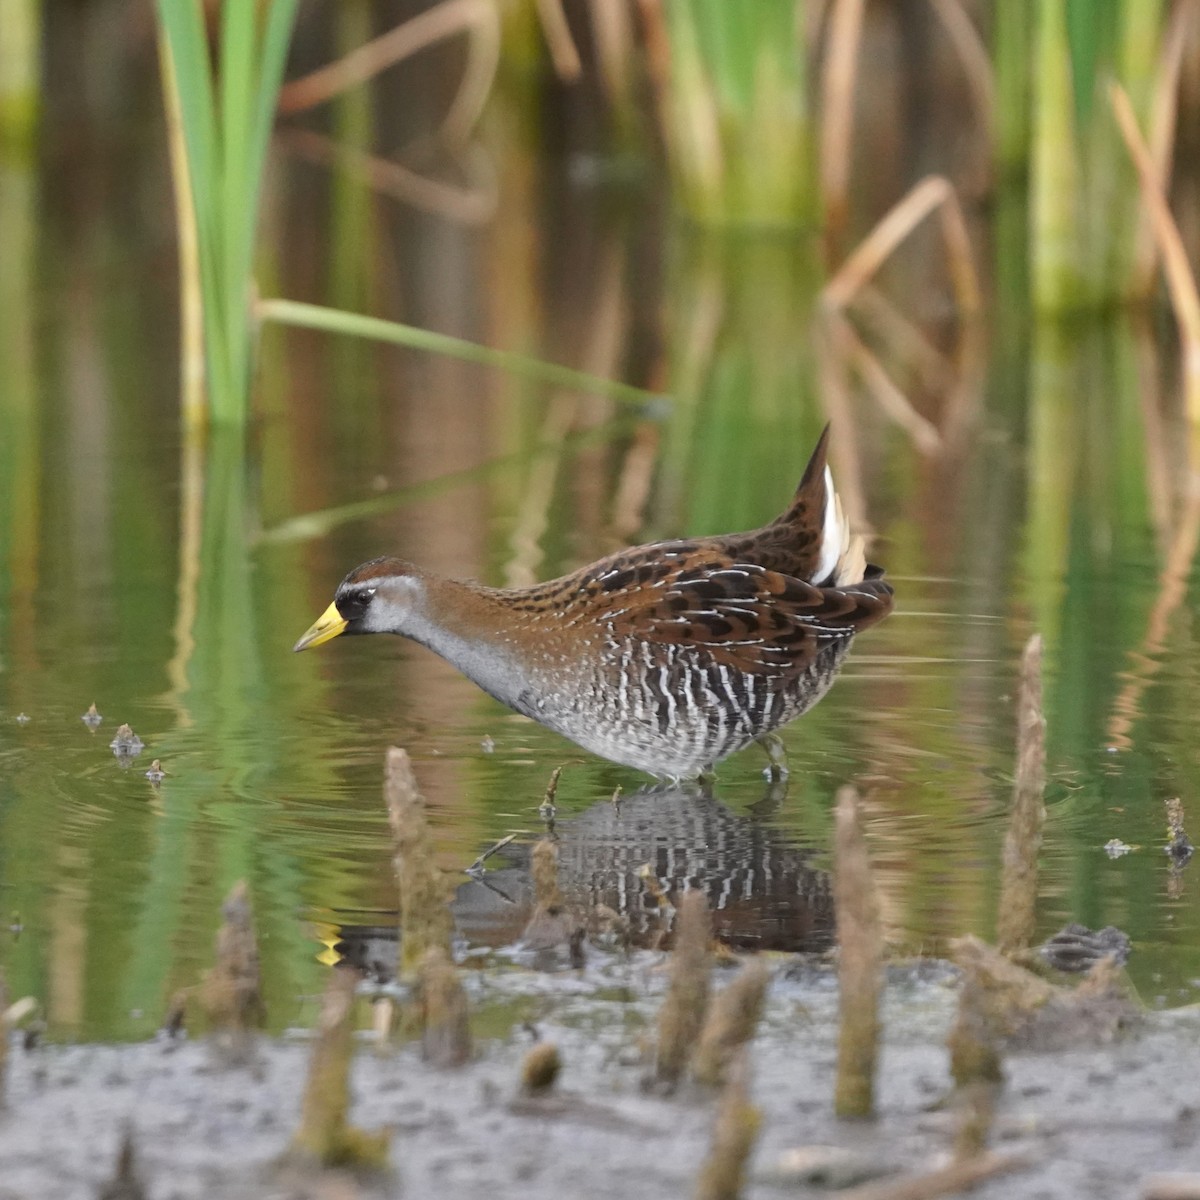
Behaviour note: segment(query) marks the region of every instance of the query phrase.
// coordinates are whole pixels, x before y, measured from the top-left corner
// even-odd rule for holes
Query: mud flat
[[[716,1101],[711,1091],[685,1086],[669,1097],[644,1088],[655,1021],[667,984],[663,954],[643,951],[630,957],[592,955],[583,971],[537,972],[509,959],[462,971],[477,1030],[511,1028],[506,1036],[478,1036],[474,1061],[450,1071],[429,1066],[416,1039],[391,1049],[373,1044],[365,999],[351,1074],[351,1121],[365,1129],[389,1131],[389,1172],[294,1171],[285,1154],[297,1127],[310,1055],[308,1032],[258,1040],[251,1066],[224,1065],[203,1038],[116,1045],[11,1046],[6,1108],[0,1115],[0,1199],[93,1200],[111,1187],[125,1131],[132,1135],[135,1182],[149,1198],[374,1197],[618,1198],[691,1196],[712,1135]],[[838,1027],[836,972],[828,963],[774,955],[765,1010],[749,1054],[749,1091],[763,1119],[742,1195],[757,1198],[838,1194],[829,1186],[887,1182],[946,1163],[955,1140],[946,1039],[955,1017],[961,977],[950,965],[932,960],[888,967],[881,1012],[883,1032],[874,1121],[840,1121],[832,1115]],[[1200,1011],[1146,1013],[1133,1030],[1106,1044],[1081,1044],[1053,1051],[1008,1050],[991,1136],[991,1151],[1020,1158],[1022,1166],[980,1183],[973,1195],[995,1198],[1137,1197],[1151,1174],[1194,1171],[1200,1159]],[[556,1044],[563,1065],[555,1086],[535,1096],[521,1088],[522,1063],[536,1037]],[[718,966],[713,983],[720,990],[737,972]]]

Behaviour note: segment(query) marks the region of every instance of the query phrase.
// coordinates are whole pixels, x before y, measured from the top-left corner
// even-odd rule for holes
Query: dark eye
[[[376,588],[366,588],[347,593],[339,597],[337,601],[337,608],[340,613],[348,622],[361,618],[365,612],[375,592]]]

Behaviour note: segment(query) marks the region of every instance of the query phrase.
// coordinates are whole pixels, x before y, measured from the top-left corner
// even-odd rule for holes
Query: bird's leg
[[[772,732],[761,735],[756,740],[763,748],[770,760],[770,765],[763,771],[767,778],[774,781],[780,781],[786,779],[789,773],[787,761],[787,756],[783,741],[778,734]]]

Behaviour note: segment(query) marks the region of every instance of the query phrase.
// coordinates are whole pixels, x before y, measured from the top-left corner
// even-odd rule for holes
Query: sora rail
[[[526,588],[501,589],[438,577],[398,558],[380,557],[354,568],[339,585],[332,604],[294,646],[298,652],[344,634],[392,633],[409,637],[441,655],[493,697],[602,757],[666,778],[690,778],[757,740],[769,751],[776,774],[786,771],[775,730],[809,710],[829,689],[855,634],[887,616],[894,596],[879,567],[866,563],[861,537],[851,535],[826,462],[829,427],[825,428],[788,510],[759,530],[716,537],[662,542],[625,549],[558,579]]]

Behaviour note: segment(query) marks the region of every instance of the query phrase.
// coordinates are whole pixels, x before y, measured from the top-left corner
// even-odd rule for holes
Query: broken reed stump
[[[558,845],[551,837],[544,837],[535,842],[531,855],[531,872],[534,889],[534,911],[522,934],[521,940],[527,948],[536,951],[545,951],[564,944],[572,946],[574,937],[581,929],[581,924],[566,902],[559,887],[558,876]],[[575,958],[583,953],[581,937],[572,952],[572,965],[576,965]]]
[[[746,964],[735,978],[716,997],[712,1003],[693,1057],[692,1069],[696,1081],[709,1087],[724,1084],[730,1066],[740,1051],[752,1038],[762,1013],[771,971],[764,960],[756,958]]]
[[[386,755],[385,794],[395,853],[394,865],[398,883],[400,915],[400,943],[398,969],[400,977],[410,979],[416,974],[427,950],[434,947],[449,950],[453,927],[443,875],[434,862],[424,801],[419,793],[408,753],[402,749],[391,746]]]
[[[447,951],[441,947],[431,947],[426,951],[419,970],[417,990],[420,1009],[423,1057],[434,1066],[444,1068],[461,1066],[470,1060],[472,1053],[468,1000],[456,968]]]
[[[124,1130],[118,1152],[113,1176],[104,1185],[97,1194],[97,1200],[145,1200],[148,1194],[138,1169],[136,1149],[132,1128],[127,1126]]]
[[[1165,800],[1168,829],[1168,842],[1165,848],[1170,864],[1167,892],[1170,899],[1177,900],[1182,897],[1183,888],[1182,871],[1194,855],[1194,847],[1184,828],[1184,813],[1182,801],[1176,797]]]
[[[861,826],[858,795],[853,787],[845,786],[837,794],[835,817],[835,855],[833,883],[838,944],[839,1024],[835,1110],[839,1117],[861,1118],[873,1116],[874,1082],[879,1031],[882,943],[877,899],[865,840]]]
[[[672,1089],[681,1079],[704,1024],[710,988],[710,951],[711,927],[706,897],[699,891],[687,891],[678,905],[675,927],[675,944],[670,956],[668,989],[659,1013],[655,1076],[658,1083]]]
[[[327,1166],[344,1166],[381,1169],[387,1165],[388,1136],[385,1132],[369,1133],[350,1126],[347,1119],[350,1104],[349,1075],[353,1051],[354,1019],[357,987],[362,975],[354,968],[340,965],[332,970],[323,998],[302,1101],[300,1125],[293,1139],[289,1159],[302,1166],[312,1162]]]
[[[700,1173],[695,1194],[696,1200],[737,1200],[741,1193],[746,1163],[753,1149],[761,1124],[761,1111],[750,1101],[748,1081],[749,1071],[744,1050],[730,1065],[728,1079],[721,1092],[711,1148]]]
[[[1015,1043],[1026,1049],[1059,1049],[1073,1045],[1106,1044],[1138,1021],[1140,1012],[1123,979],[1118,959],[1110,955],[1098,960],[1077,987],[1066,988],[1047,981],[975,937],[969,935],[950,942],[951,957],[964,973],[964,980],[978,983],[979,1009],[998,1045]]]
[[[558,879],[558,846],[550,837],[543,837],[535,843],[531,856],[531,873],[534,889],[535,905],[540,907],[561,906],[564,902]]]
[[[522,1090],[528,1095],[538,1095],[547,1091],[554,1085],[561,1070],[561,1058],[557,1047],[554,1043],[539,1041],[528,1051],[523,1060],[521,1071]]]
[[[996,1097],[1004,1078],[998,1044],[998,1034],[990,1015],[982,981],[974,971],[966,970],[960,991],[958,1012],[947,1041],[950,1058],[951,1074],[955,1084],[955,1105],[958,1111],[958,1123],[955,1139],[955,1158],[968,1159],[982,1154],[986,1148],[991,1129]]]
[[[1037,863],[1045,817],[1044,795],[1045,781],[1045,721],[1042,705],[1042,640],[1039,634],[1029,639],[1022,656],[1017,709],[1017,758],[1010,823],[1004,842],[1001,889],[997,925],[997,944],[1002,953],[1009,954],[1027,949],[1033,938],[1036,917]]]
[[[252,1052],[254,1033],[265,1025],[266,1012],[261,990],[260,962],[247,886],[240,880],[230,891],[222,907],[223,922],[215,941],[215,962],[203,981],[200,992],[201,1003],[216,1036],[218,1046],[232,1062],[245,1062]]]

